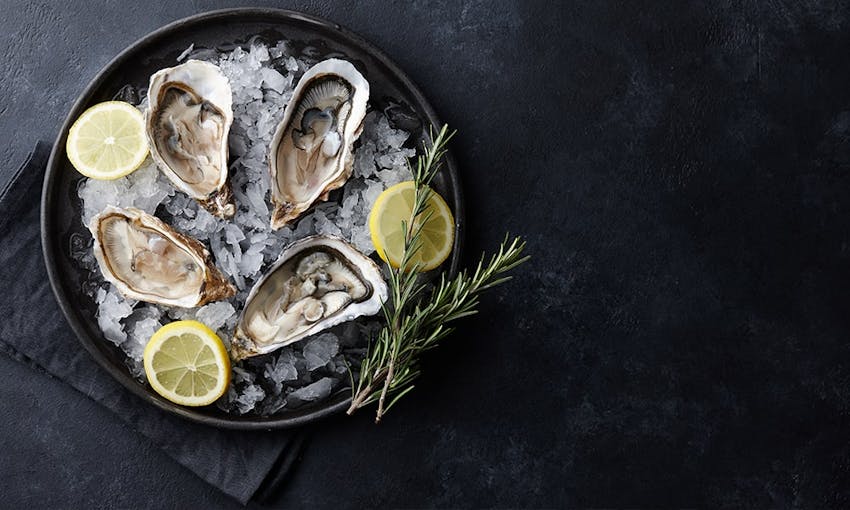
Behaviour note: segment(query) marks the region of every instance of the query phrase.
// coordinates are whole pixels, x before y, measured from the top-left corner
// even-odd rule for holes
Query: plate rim
[[[330,397],[327,405],[301,415],[285,417],[235,416],[231,419],[198,413],[194,409],[177,405],[153,394],[132,379],[128,371],[115,365],[89,338],[86,329],[76,315],[78,311],[71,304],[71,300],[62,284],[57,265],[51,263],[59,241],[48,235],[53,229],[49,211],[54,208],[51,195],[58,172],[59,163],[64,153],[64,144],[70,127],[105,76],[124,63],[137,49],[188,26],[228,18],[269,16],[270,19],[291,20],[314,25],[318,28],[335,32],[364,50],[385,66],[422,107],[422,114],[437,127],[443,125],[431,105],[413,81],[384,52],[355,32],[339,24],[320,17],[293,10],[276,8],[236,7],[203,12],[175,20],[148,33],[127,46],[101,68],[80,93],[72,105],[56,137],[48,161],[43,182],[40,207],[40,220],[42,253],[52,291],[65,318],[78,340],[101,367],[134,395],[164,411],[194,422],[225,429],[246,430],[266,430],[298,427],[342,412],[351,404],[351,392],[340,393]],[[461,184],[453,154],[449,150],[445,156],[445,167],[453,192],[452,200],[455,208],[455,233],[453,254],[448,271],[452,275],[458,273],[464,241],[465,212]]]

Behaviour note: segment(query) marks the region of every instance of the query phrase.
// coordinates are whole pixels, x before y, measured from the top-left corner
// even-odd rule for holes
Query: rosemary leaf
[[[440,168],[447,144],[455,133],[449,133],[446,125],[435,135],[431,132],[433,144],[426,153],[417,157],[415,166],[411,165],[415,186],[414,204],[410,218],[402,222],[402,230],[405,234],[403,252],[399,268],[388,267],[392,303],[382,306],[386,325],[371,342],[361,366],[360,375],[348,413],[377,402],[376,424],[387,411],[414,388],[413,382],[419,375],[419,358],[422,353],[435,347],[455,330],[447,323],[476,314],[480,292],[508,281],[511,276],[502,276],[527,260],[522,254],[525,244],[518,236],[509,243],[507,235],[496,253],[488,259],[483,254],[471,276],[465,270],[449,280],[443,273],[428,297],[422,297],[427,286],[418,280],[419,263],[411,263],[421,245],[422,227],[433,212],[426,208],[432,191],[429,185]]]

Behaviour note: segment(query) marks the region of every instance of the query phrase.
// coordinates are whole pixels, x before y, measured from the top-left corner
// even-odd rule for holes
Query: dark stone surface
[[[847,507],[850,502],[850,294],[850,65],[850,11],[824,2],[606,2],[319,2],[264,3],[303,10],[345,24],[385,50],[422,88],[441,116],[460,131],[453,148],[461,166],[468,202],[470,255],[495,247],[506,230],[526,236],[534,260],[517,272],[517,279],[483,299],[480,316],[467,321],[446,346],[428,357],[419,387],[376,428],[367,413],[321,422],[303,461],[275,502],[285,507],[570,506]],[[181,468],[82,395],[5,358],[0,358],[0,492],[9,507],[230,507],[234,504]],[[0,21],[0,79],[1,185],[37,139],[52,139],[72,101],[98,69],[127,44],[164,23],[223,3],[176,2],[83,4],[6,1]]]

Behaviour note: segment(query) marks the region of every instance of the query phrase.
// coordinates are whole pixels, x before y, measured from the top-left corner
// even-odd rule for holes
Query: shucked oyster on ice
[[[329,191],[341,187],[352,174],[352,146],[360,135],[369,97],[369,84],[351,63],[336,59],[328,59],[317,64],[307,71],[299,81],[271,142],[269,152],[269,164],[271,179],[271,194],[274,207],[271,222],[272,228],[277,229],[297,218],[317,200],[325,200]]]
[[[199,241],[179,233],[157,218],[138,209],[132,208],[122,209],[110,206],[91,220],[89,228],[94,238],[94,254],[105,279],[109,281],[126,297],[147,302],[180,307],[194,307],[233,296],[237,290],[212,263],[210,254]]]
[[[202,61],[190,60],[175,67],[163,69],[151,76],[148,93],[149,107],[145,114],[146,129],[151,155],[159,168],[177,188],[195,199],[213,214],[220,217],[228,217],[234,214],[235,208],[228,180],[228,135],[233,118],[231,88],[227,79],[216,65]]]
[[[236,360],[267,353],[336,325],[364,315],[375,315],[388,295],[387,286],[377,265],[343,240],[329,236],[311,236],[298,241],[286,248],[269,272],[259,280],[250,293],[231,344],[231,356]]]

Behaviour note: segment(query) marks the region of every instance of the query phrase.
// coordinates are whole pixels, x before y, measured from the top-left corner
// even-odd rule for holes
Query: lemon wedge
[[[125,176],[137,169],[144,161],[148,153],[148,146],[145,134],[144,118],[141,112],[129,103],[117,101],[110,101],[97,104],[85,111],[71,126],[66,143],[66,153],[73,166],[82,174],[93,179],[112,180]]]
[[[378,255],[386,262],[396,268],[400,266],[403,254],[405,233],[402,229],[402,222],[409,222],[414,205],[415,193],[415,182],[405,181],[389,188],[379,195],[370,212],[369,221],[370,234]],[[430,212],[430,217],[422,227],[421,246],[412,259],[413,264],[419,263],[419,270],[426,271],[434,269],[447,259],[452,249],[454,237],[454,220],[448,205],[438,193],[432,192],[424,213],[416,219],[417,223]]]
[[[145,348],[143,356],[144,368],[150,385],[158,394],[175,403],[186,406],[202,406],[211,404],[225,393],[230,382],[231,369],[229,357],[225,346],[219,337],[205,325],[197,321],[185,320],[171,323],[160,328],[151,338]]]

